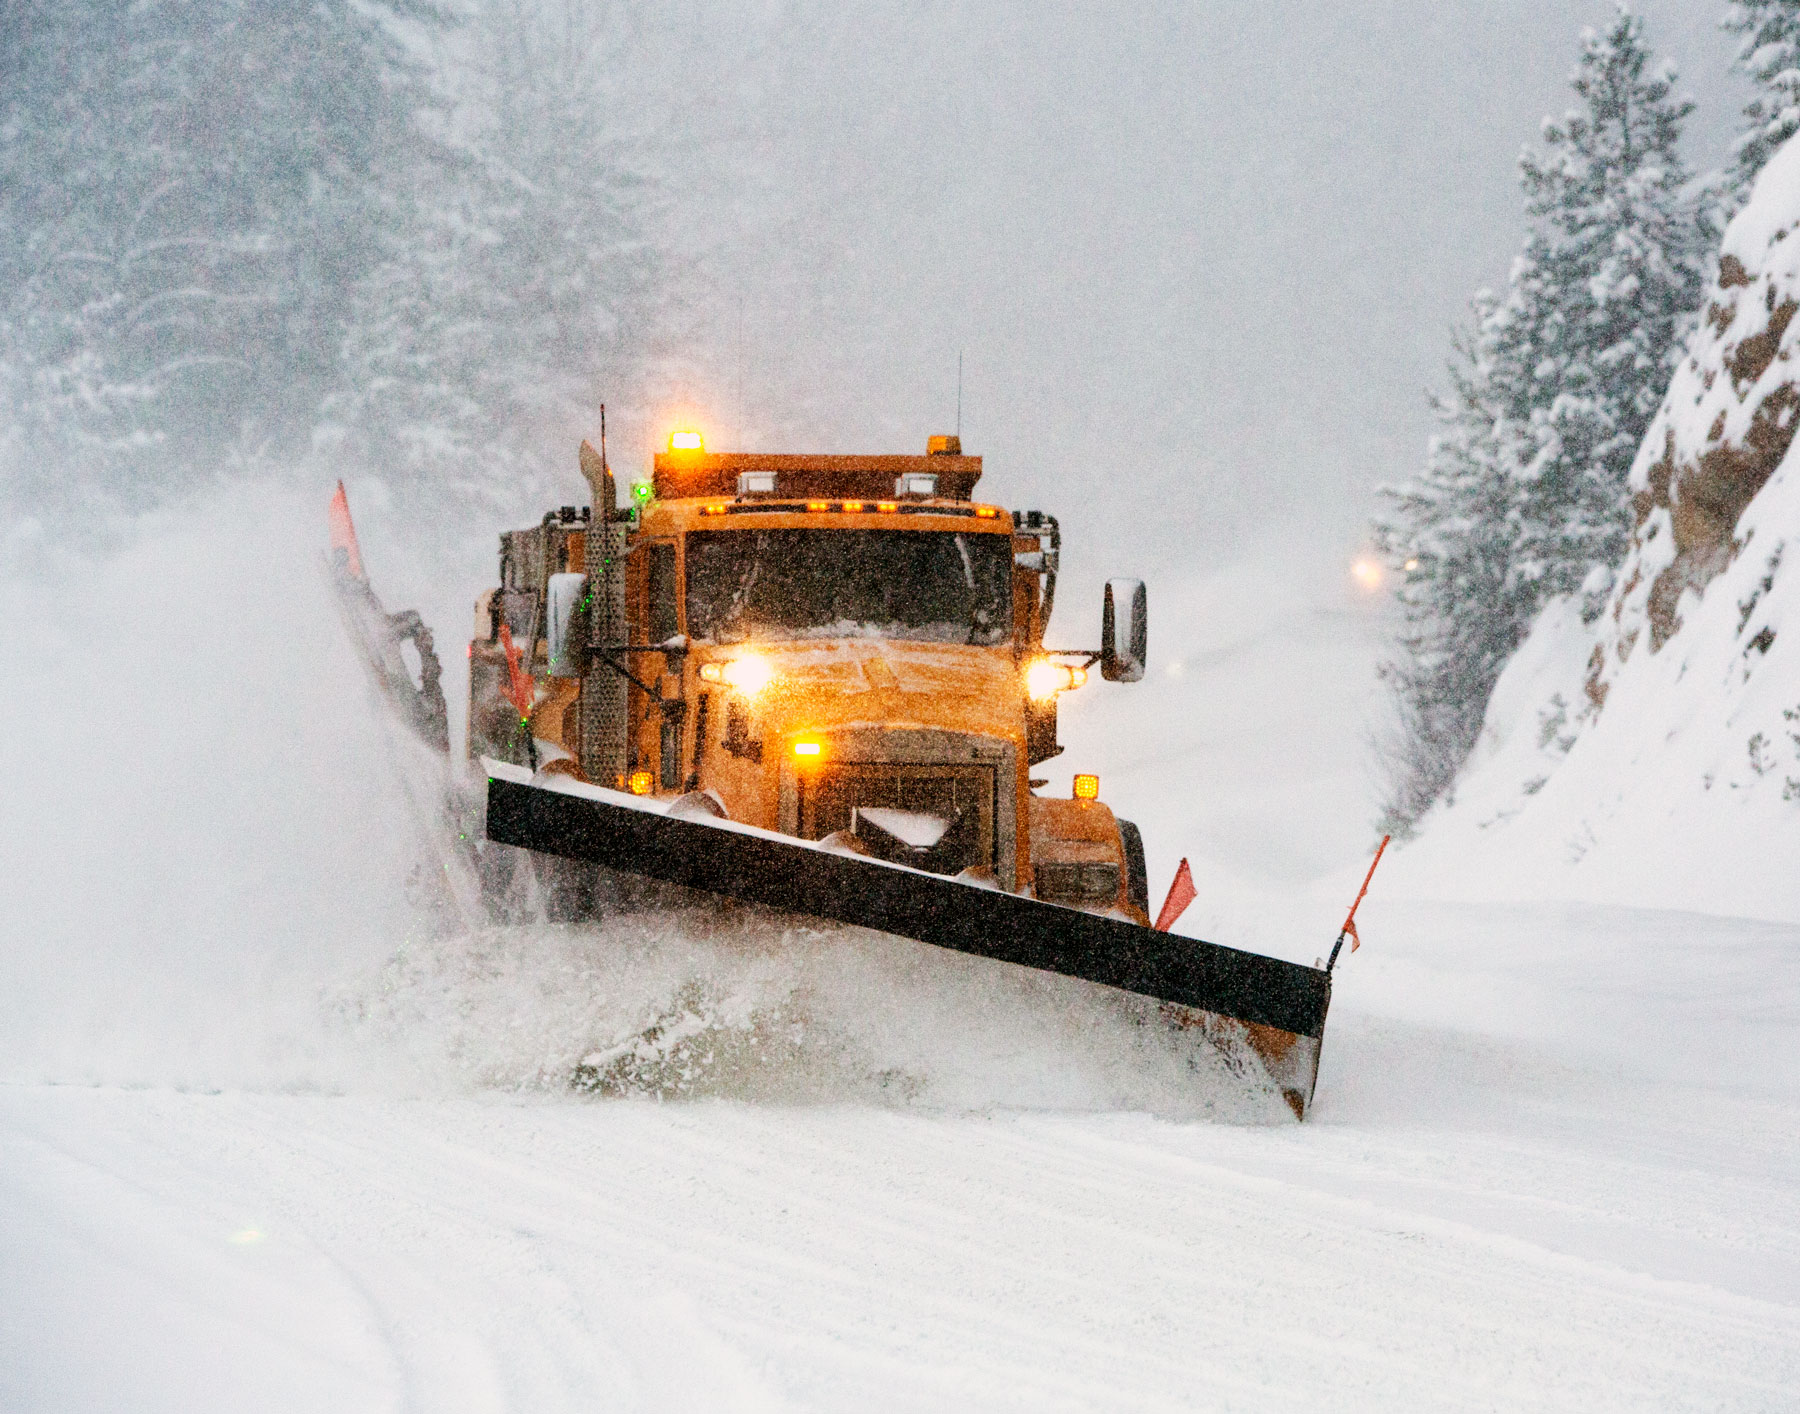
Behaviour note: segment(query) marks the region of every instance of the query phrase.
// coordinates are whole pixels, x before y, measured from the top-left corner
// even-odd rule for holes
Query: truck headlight
[[[774,671],[763,658],[755,655],[748,655],[723,662],[702,663],[698,671],[700,680],[730,686],[749,699],[757,696],[773,679]]]
[[[1026,670],[1025,682],[1028,695],[1033,701],[1042,702],[1051,700],[1059,693],[1081,686],[1087,679],[1086,669],[1068,666],[1047,658],[1040,658],[1033,661]]]

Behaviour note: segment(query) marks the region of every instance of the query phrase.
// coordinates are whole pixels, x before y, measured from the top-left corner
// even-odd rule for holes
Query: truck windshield
[[[891,530],[809,529],[745,530],[689,532],[686,543],[688,633],[695,639],[714,642],[853,637],[991,646],[1005,642],[1011,633],[1011,537],[1005,534]]]

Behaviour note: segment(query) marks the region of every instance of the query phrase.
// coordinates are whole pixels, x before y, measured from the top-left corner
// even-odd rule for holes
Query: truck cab
[[[1041,797],[1031,769],[1057,755],[1057,700],[1082,686],[1096,662],[1110,679],[1133,681],[1144,671],[1144,587],[1133,580],[1109,584],[1100,649],[1059,653],[1044,642],[1055,593],[1060,531],[1055,518],[975,500],[982,458],[963,454],[956,437],[932,437],[925,456],[829,456],[708,453],[698,433],[680,431],[619,509],[609,466],[585,443],[581,462],[597,509],[565,507],[501,539],[501,583],[478,600],[470,660],[469,753],[485,755],[896,863],[1148,923],[1142,846],[1137,831],[1099,800],[1097,778],[1078,774],[1072,798]]]

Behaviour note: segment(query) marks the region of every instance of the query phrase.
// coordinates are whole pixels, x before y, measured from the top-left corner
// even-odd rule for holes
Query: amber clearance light
[[[628,783],[630,793],[641,796],[650,794],[654,786],[654,778],[653,773],[647,770],[640,770],[631,773]]]
[[[1073,776],[1073,797],[1078,800],[1088,801],[1097,800],[1099,796],[1099,778],[1097,774],[1088,774],[1084,773]]]

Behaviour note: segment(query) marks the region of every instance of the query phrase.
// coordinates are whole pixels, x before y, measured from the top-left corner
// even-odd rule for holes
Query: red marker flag
[[[1167,932],[1198,894],[1185,856],[1180,862],[1168,894],[1154,925],[1156,931]]]
[[[356,579],[367,580],[347,501],[347,497],[343,482],[339,479],[328,513],[332,549],[345,552],[347,571]]]
[[[534,703],[534,683],[530,674],[525,671],[522,665],[522,652],[513,640],[509,625],[503,621],[498,628],[507,664],[509,679],[508,696],[520,713],[522,719],[529,719]]]

